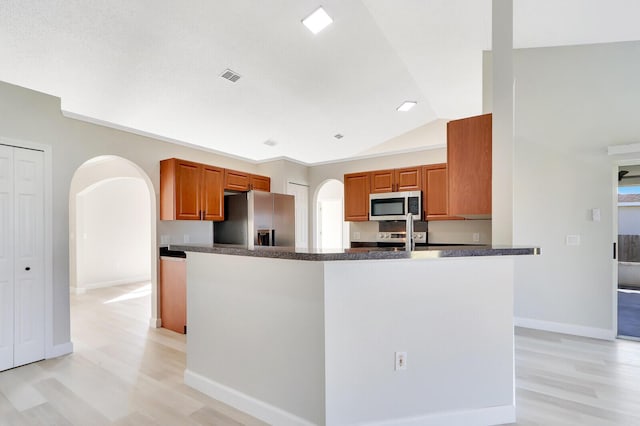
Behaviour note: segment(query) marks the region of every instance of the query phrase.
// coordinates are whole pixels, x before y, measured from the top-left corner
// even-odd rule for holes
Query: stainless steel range
[[[378,232],[376,236],[376,243],[382,243],[385,245],[391,246],[392,244],[403,245],[406,243],[406,231],[394,231],[392,232]],[[413,232],[413,239],[416,244],[427,244],[427,232]]]

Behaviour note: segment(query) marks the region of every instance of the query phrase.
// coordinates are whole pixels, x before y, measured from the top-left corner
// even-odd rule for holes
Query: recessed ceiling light
[[[263,143],[268,146],[272,147],[278,144],[277,143],[277,142],[273,140],[269,139],[264,142]]]
[[[334,138],[338,139],[338,140],[343,138],[344,136],[344,135],[337,133],[339,134],[335,134],[334,137]]]
[[[312,13],[309,16],[302,20],[302,22],[313,34],[317,34],[326,27],[334,21],[332,19],[321,6]]]
[[[405,112],[410,110],[418,103],[414,101],[405,101],[404,103],[397,108],[397,111]]]

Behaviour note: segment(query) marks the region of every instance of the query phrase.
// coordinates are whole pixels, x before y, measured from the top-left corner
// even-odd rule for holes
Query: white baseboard
[[[225,403],[237,409],[253,416],[270,424],[282,426],[311,426],[315,424],[293,414],[231,388],[211,380],[187,369],[184,374],[184,380],[185,384],[198,390],[213,398]]]
[[[162,324],[161,318],[150,318],[150,328],[159,328],[163,325]]]
[[[382,422],[366,423],[362,425],[370,426],[439,426],[443,425],[452,426],[475,426],[498,425],[502,424],[515,423],[516,419],[516,410],[514,405],[491,407],[470,410],[438,413],[430,415],[407,418],[402,418],[389,420]]]
[[[100,288],[109,287],[127,284],[132,284],[146,282],[151,282],[151,276],[140,276],[138,277],[132,277],[115,280],[95,282],[86,284],[80,287],[76,287],[77,290],[84,289],[84,291],[89,290]]]
[[[597,328],[564,323],[560,323],[521,317],[514,317],[514,325],[520,327],[547,331],[591,338],[606,340],[615,340],[616,336],[616,330]]]
[[[54,345],[52,347],[48,347],[46,351],[46,359],[56,358],[62,356],[69,354],[73,352],[73,342],[67,342],[62,344]]]
[[[281,426],[310,426],[315,424],[295,415],[202,376],[189,370],[185,370],[184,377],[185,384],[202,392],[209,396],[268,423]],[[480,426],[512,423],[516,422],[516,415],[515,406],[509,405],[470,410],[432,414],[424,416],[386,420],[382,422],[361,423],[361,426],[438,426],[444,425],[453,426]]]

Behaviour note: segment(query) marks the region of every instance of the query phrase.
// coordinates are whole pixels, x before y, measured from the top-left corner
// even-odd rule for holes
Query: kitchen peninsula
[[[174,245],[170,248],[187,252],[187,286],[188,324],[186,384],[269,423],[281,425],[410,424],[493,424],[515,422],[513,346],[513,256],[538,254],[535,248],[495,248],[482,246],[430,247],[417,251],[352,249],[330,252],[304,252],[283,248],[258,248],[251,250],[242,247]]]

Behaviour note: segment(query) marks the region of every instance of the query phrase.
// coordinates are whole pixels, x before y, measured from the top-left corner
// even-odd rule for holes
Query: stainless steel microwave
[[[369,220],[376,220],[380,221],[393,220],[405,220],[407,213],[411,213],[414,220],[422,220],[422,202],[421,191],[407,191],[403,192],[377,193],[369,194]]]

